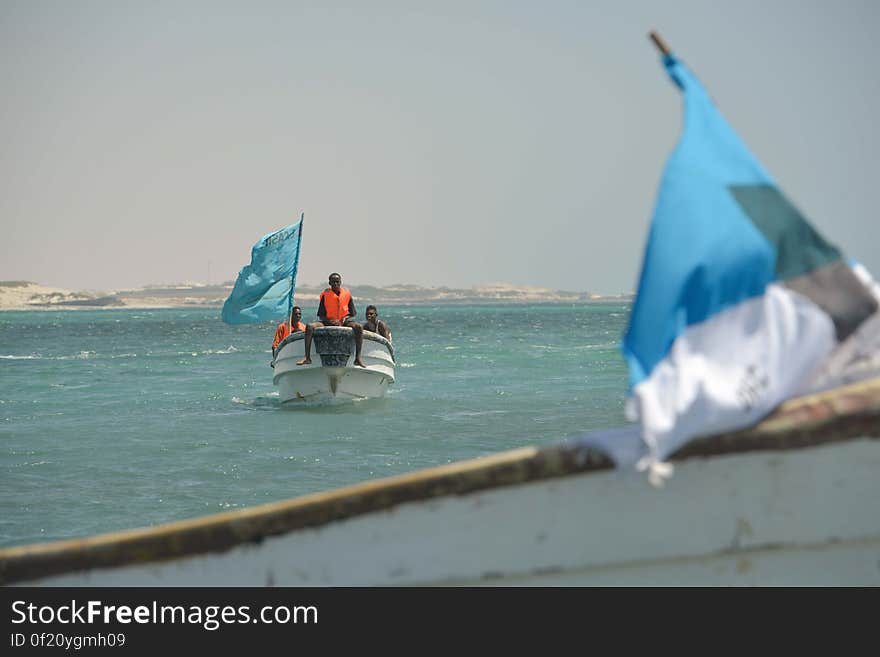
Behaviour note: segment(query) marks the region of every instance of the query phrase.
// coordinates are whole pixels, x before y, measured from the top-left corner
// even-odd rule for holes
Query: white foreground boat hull
[[[615,470],[606,455],[576,442],[516,450],[267,505],[157,527],[83,539],[0,550],[0,583],[63,586],[166,586],[543,585],[880,585],[880,515],[877,511],[880,488],[880,379],[788,403],[755,429],[694,441],[674,456],[675,474],[661,489],[651,486],[643,475]]]
[[[362,348],[362,360],[366,367],[354,366],[354,339],[352,330],[344,327],[322,327],[314,330],[311,356],[312,364],[296,365],[304,356],[304,333],[298,333],[290,336],[279,345],[274,362],[273,382],[278,388],[281,402],[318,402],[336,399],[348,400],[383,397],[395,378],[395,372],[393,348],[389,342],[377,334],[365,331]]]

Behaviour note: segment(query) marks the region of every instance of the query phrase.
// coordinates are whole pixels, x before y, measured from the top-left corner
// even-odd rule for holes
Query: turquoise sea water
[[[624,422],[623,405],[627,372],[618,348],[629,311],[628,303],[601,303],[520,305],[382,306],[379,312],[392,328],[397,359],[397,380],[385,399],[298,409],[279,404],[269,365],[274,323],[231,327],[221,323],[217,309],[28,311],[0,313],[0,545],[8,546],[140,527],[268,502],[523,446],[551,443]]]

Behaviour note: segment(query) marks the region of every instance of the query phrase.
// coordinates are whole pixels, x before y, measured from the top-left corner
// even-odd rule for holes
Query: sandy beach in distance
[[[91,308],[120,308],[147,309],[193,307],[221,307],[232,288],[232,284],[216,285],[185,285],[153,286],[142,288],[101,292],[95,291],[79,291],[45,286],[38,283],[23,281],[0,281],[0,310],[25,310]],[[368,303],[382,304],[427,303],[512,302],[532,303],[547,302],[580,302],[610,300],[624,301],[632,299],[630,294],[606,296],[584,292],[566,292],[531,286],[515,286],[502,283],[495,283],[460,289],[443,287],[429,288],[412,285],[381,287],[354,284],[350,287],[356,299]],[[316,299],[323,287],[310,285],[297,285],[296,302],[302,304]]]

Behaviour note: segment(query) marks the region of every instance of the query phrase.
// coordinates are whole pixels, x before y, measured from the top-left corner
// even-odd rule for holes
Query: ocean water
[[[385,399],[302,408],[280,404],[271,380],[270,347],[275,323],[231,327],[220,322],[218,309],[131,310],[127,309],[0,312],[0,547],[75,537],[157,524],[273,501],[528,445],[547,444],[622,423],[626,370],[618,347],[629,312],[629,304],[601,302],[576,304],[432,305],[381,306],[380,313],[393,330],[397,360],[396,381]]]

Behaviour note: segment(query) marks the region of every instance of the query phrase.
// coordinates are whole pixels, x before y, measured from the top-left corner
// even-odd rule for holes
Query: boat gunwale
[[[84,538],[0,548],[0,584],[30,581],[77,571],[162,562],[177,558],[224,552],[247,543],[261,543],[264,539],[305,528],[314,528],[360,515],[386,510],[401,504],[613,469],[614,464],[608,455],[575,439],[543,446],[517,448],[500,453],[378,479],[262,505],[144,528],[115,532]],[[680,448],[669,460],[676,461],[758,451],[800,449],[867,437],[880,438],[880,377],[786,402],[762,422],[751,428],[697,439]]]
[[[381,344],[387,348],[393,360],[395,360],[394,349],[393,345],[389,340],[377,333],[364,329],[363,334],[363,338]],[[284,346],[290,343],[305,339],[305,332],[301,331],[297,331],[288,335],[275,347],[273,361],[277,358]],[[331,332],[340,330],[340,329],[353,332],[352,328],[345,326],[321,326],[312,330],[315,332]]]

